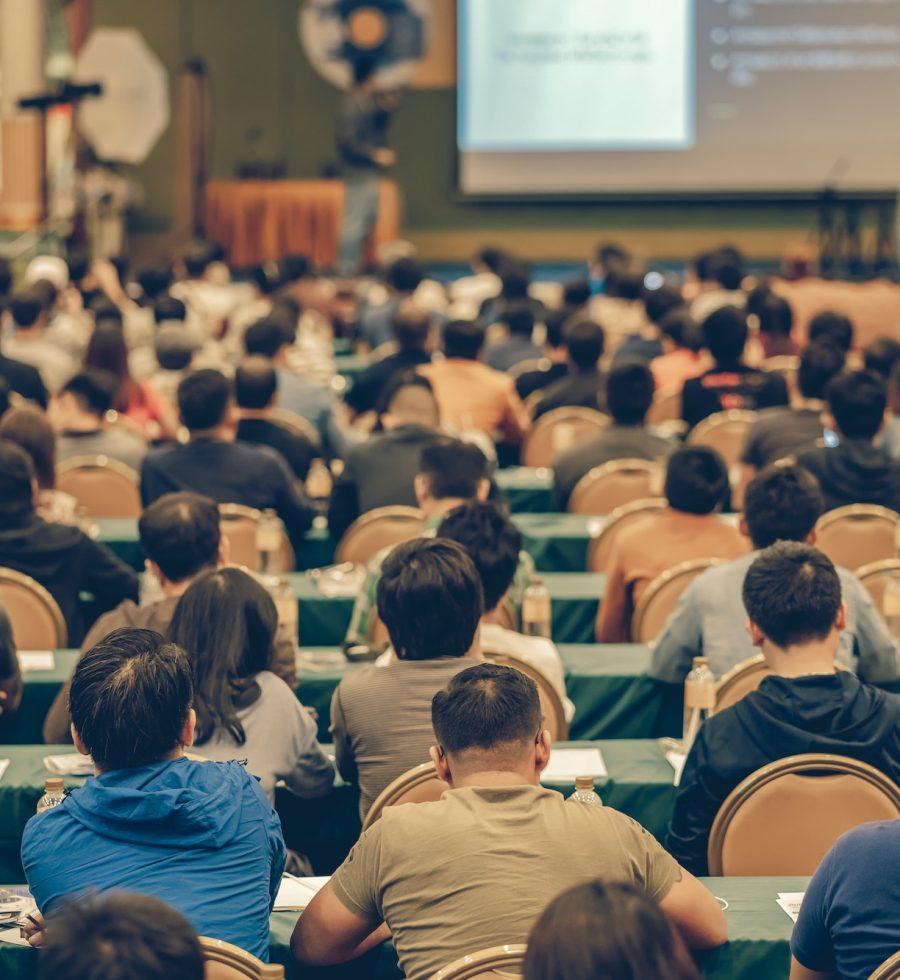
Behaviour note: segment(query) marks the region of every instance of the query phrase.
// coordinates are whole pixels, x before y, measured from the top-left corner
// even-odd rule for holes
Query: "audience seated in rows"
[[[660,326],[667,316],[684,307],[684,302],[680,289],[667,285],[662,285],[658,289],[644,289],[643,300],[646,316],[646,322],[643,329],[626,337],[616,351],[613,360],[613,365],[635,360],[648,363],[662,355],[664,350],[660,331]]]
[[[603,411],[606,407],[605,376],[599,365],[604,349],[605,340],[603,328],[591,320],[576,320],[567,324],[564,330],[564,339],[568,356],[569,374],[542,388],[542,395],[534,411],[535,419],[555,409],[566,407],[580,407]]]
[[[392,340],[392,326],[395,316],[405,302],[409,301],[420,285],[424,277],[424,271],[418,261],[411,257],[403,256],[391,263],[385,271],[383,283],[386,293],[379,297],[380,302],[364,302],[359,312],[359,329],[361,338],[365,341],[371,351]]]
[[[654,647],[650,673],[659,680],[681,684],[691,667],[693,656],[705,656],[717,678],[755,653],[753,643],[744,626],[745,614],[741,592],[747,571],[761,551],[782,540],[816,545],[815,526],[824,509],[823,497],[814,476],[797,466],[775,466],[765,469],[747,486],[741,527],[752,543],[753,552],[728,563],[708,569],[688,585]],[[900,676],[897,646],[867,589],[851,571],[837,568],[845,610],[845,625],[840,635],[837,655],[842,664],[855,670],[866,683],[890,684]]]
[[[690,307],[691,314],[697,322],[702,322],[710,315],[724,308],[743,310],[746,305],[746,295],[741,287],[745,276],[744,257],[738,249],[732,246],[722,246],[697,257],[695,263],[697,290]]]
[[[565,305],[562,309],[549,312],[546,318],[544,343],[539,356],[533,366],[523,363],[518,364],[515,386],[520,398],[525,399],[568,375],[568,353],[564,337],[564,328],[572,316],[574,311]]]
[[[74,740],[79,753],[91,755],[97,776],[69,793],[61,804],[30,819],[22,839],[22,861],[29,888],[43,916],[53,913],[65,897],[88,890],[130,890],[162,900],[181,912],[199,934],[234,943],[264,960],[268,959],[269,917],[285,863],[285,848],[279,821],[257,780],[238,762],[221,763],[190,761],[184,753],[193,744],[196,721],[190,665],[184,652],[151,630],[116,630],[86,654],[77,665],[69,694]]]
[[[13,332],[4,341],[4,352],[7,358],[30,366],[39,372],[43,386],[51,394],[57,392],[79,366],[75,358],[46,336],[46,313],[40,295],[33,289],[15,294],[10,299],[7,310]],[[34,397],[40,391],[32,381],[28,384],[30,392],[23,392],[24,397]],[[8,374],[12,383],[16,374]],[[42,403],[46,405],[46,395]]]
[[[772,674],[763,678],[759,688],[734,705],[711,716],[702,726],[688,754],[675,800],[666,847],[682,864],[697,875],[707,874],[707,848],[712,821],[727,796],[745,777],[770,762],[796,754],[816,752],[848,756],[875,766],[896,782],[900,779],[900,698],[863,683],[850,671],[835,668],[840,635],[846,624],[846,604],[842,601],[841,580],[829,559],[813,548],[796,542],[780,542],[760,552],[747,571],[742,590],[752,644],[760,649]]]
[[[668,458],[664,490],[668,505],[666,509],[635,521],[616,536],[608,562],[606,586],[597,617],[596,638],[599,643],[629,642],[632,614],[646,587],[662,573],[684,561],[706,558],[734,559],[749,551],[749,542],[736,527],[720,520],[719,513],[728,492],[728,471],[720,455],[710,448],[697,446],[679,449]]]
[[[459,672],[432,701],[433,743],[429,753],[440,778],[449,784],[440,801],[387,808],[300,917],[292,937],[292,951],[301,964],[336,964],[356,957],[390,933],[406,977],[427,978],[445,964],[476,949],[523,941],[546,904],[569,886],[594,878],[631,882],[657,901],[690,947],[716,946],[727,938],[724,916],[712,894],[677,864],[639,824],[610,808],[573,805],[557,792],[540,787],[540,776],[551,758],[549,733],[543,729],[540,701],[535,683],[517,669],[484,663]],[[482,612],[477,592],[467,621],[474,625]]]
[[[854,331],[853,323],[848,317],[840,313],[824,310],[819,313],[810,320],[808,331],[808,342],[812,343],[822,340],[830,341],[847,355],[853,349]]]
[[[756,311],[758,326],[757,338],[760,345],[763,358],[794,356],[800,353],[800,348],[792,336],[793,322],[793,312],[789,303],[781,297],[769,292],[764,298]]]
[[[534,360],[540,356],[541,350],[534,342],[535,314],[527,302],[521,301],[507,305],[501,319],[507,330],[507,337],[490,345],[485,349],[485,363],[493,369],[506,372],[522,362]]]
[[[651,361],[650,366],[658,392],[668,394],[681,391],[686,381],[699,375],[704,372],[704,360],[701,355],[702,343],[699,327],[687,311],[682,308],[678,308],[666,315],[659,325],[661,340],[662,354]]]
[[[512,307],[526,305],[536,321],[542,322],[547,312],[542,302],[531,295],[532,277],[532,270],[529,264],[510,255],[506,255],[501,264],[499,272],[500,280],[500,290],[498,294],[485,300],[481,305],[478,315],[478,322],[486,328],[503,321]]]

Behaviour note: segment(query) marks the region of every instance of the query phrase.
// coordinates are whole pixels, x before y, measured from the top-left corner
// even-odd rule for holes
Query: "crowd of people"
[[[897,641],[861,580],[816,549],[816,524],[826,510],[862,502],[900,511],[900,344],[890,330],[858,351],[850,318],[824,308],[800,331],[778,280],[754,280],[734,247],[700,255],[684,281],[647,287],[641,265],[617,245],[601,246],[577,282],[537,284],[527,263],[492,247],[476,255],[471,274],[445,284],[428,277],[409,247],[397,245],[378,273],[349,283],[319,275],[302,256],[264,263],[247,278],[232,275],[217,245],[191,241],[171,263],[132,272],[126,263],[37,257],[17,282],[0,262],[0,566],[29,575],[57,602],[79,661],[44,719],[44,739],[91,757],[96,776],[26,825],[21,851],[26,880],[40,911],[25,928],[46,976],[199,979],[204,969],[198,935],[227,941],[267,961],[270,915],[284,870],[309,873],[308,857],[288,849],[275,806],[276,785],[307,799],[331,794],[337,775],[358,787],[360,821],[394,779],[428,759],[447,788],[440,801],[384,809],[298,919],[289,947],[298,964],[324,966],[361,958],[390,937],[405,976],[425,979],[461,955],[504,943],[528,943],[523,974],[530,980],[699,976],[690,952],[726,942],[727,917],[705,883],[710,829],[722,803],[749,773],[787,756],[815,751],[861,760],[900,784],[900,698],[885,689],[900,681]],[[570,406],[604,413],[608,426],[560,452],[553,467],[553,499],[563,511],[583,476],[621,458],[657,461],[665,474],[659,506],[619,532],[609,556],[595,630],[597,643],[628,642],[633,612],[652,581],[683,560],[719,559],[686,588],[653,648],[649,674],[659,685],[682,685],[695,657],[704,655],[718,678],[758,650],[768,670],[757,690],[705,721],[688,751],[665,841],[613,808],[572,804],[540,782],[554,749],[532,672],[547,681],[569,721],[575,715],[559,650],[550,638],[516,630],[535,567],[494,478],[548,413]],[[232,564],[218,509],[228,503],[276,513],[296,554],[316,520],[338,540],[359,517],[390,504],[419,508],[422,536],[376,553],[366,565],[343,646],[375,661],[345,674],[332,696],[329,746],[296,693],[296,624],[282,622],[264,579]],[[837,840],[811,881],[791,942],[793,980],[866,977],[900,945],[900,820],[864,825]],[[56,487],[58,463],[102,455],[135,472],[143,509],[138,525],[145,580],[93,535],[77,500]],[[737,407],[756,413],[734,472],[715,449],[681,440],[712,414]],[[20,710],[23,688],[10,618],[0,609],[0,717]],[[369,359],[349,386],[335,367],[338,341]],[[682,426],[648,424],[653,405],[677,396]],[[773,370],[769,358],[792,359],[790,369]],[[372,651],[376,626],[389,642]]]

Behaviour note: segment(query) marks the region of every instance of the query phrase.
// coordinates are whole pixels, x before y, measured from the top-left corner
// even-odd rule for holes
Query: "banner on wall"
[[[375,58],[379,66],[377,81],[379,88],[394,89],[408,85],[425,53],[432,28],[432,0],[304,0],[299,12],[298,27],[302,46],[312,65],[321,76],[339,88],[349,88],[352,79],[351,66],[356,59],[363,56]]]

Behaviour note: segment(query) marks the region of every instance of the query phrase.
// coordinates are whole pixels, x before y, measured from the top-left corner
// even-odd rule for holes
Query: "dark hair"
[[[890,376],[894,365],[900,361],[900,342],[891,337],[881,336],[871,341],[864,350],[864,366],[866,370],[875,372],[887,380]]]
[[[18,445],[6,439],[0,439],[0,525],[7,521],[32,512],[34,508],[32,489],[32,480],[36,477],[31,457]]]
[[[680,290],[674,286],[663,285],[656,289],[647,291],[644,296],[644,303],[647,317],[652,323],[659,324],[672,312],[684,306],[684,301]]]
[[[186,376],[180,383],[177,390],[177,400],[181,421],[189,431],[200,431],[214,428],[224,421],[232,395],[232,385],[222,373],[213,369],[201,369]]]
[[[597,244],[595,251],[595,261],[606,269],[612,265],[627,265],[631,260],[631,254],[623,247],[616,243],[608,242]]]
[[[591,291],[590,282],[586,279],[578,279],[566,282],[563,286],[563,294],[562,301],[563,307],[573,311],[582,308],[589,302],[591,295]]]
[[[579,320],[566,326],[564,332],[566,348],[570,359],[579,372],[588,372],[596,369],[598,361],[603,354],[605,345],[605,335],[601,326],[590,320]]]
[[[0,257],[0,297],[5,297],[10,291],[12,284],[12,271],[10,263],[7,259]]]
[[[389,286],[398,292],[405,293],[411,293],[417,289],[424,276],[424,272],[420,264],[414,258],[403,257],[395,260],[388,267],[385,274],[385,279]]]
[[[485,331],[483,327],[471,321],[456,320],[448,323],[445,327],[443,333],[443,344],[444,352],[447,358],[459,358],[471,360],[477,360],[485,342]]]
[[[850,351],[853,342],[854,328],[850,319],[844,315],[833,311],[822,311],[814,316],[809,324],[808,335],[810,342],[827,337],[842,350],[846,353]]]
[[[697,279],[701,282],[708,282],[714,279],[713,266],[714,266],[715,254],[713,251],[709,250],[697,254],[692,261],[692,263]]]
[[[190,664],[194,688],[194,705],[197,715],[197,743],[202,744],[224,729],[240,746],[245,743],[245,732],[237,716],[236,697],[252,700],[259,697],[259,689],[252,677],[269,668],[274,658],[274,642],[278,619],[274,602],[262,585],[240,568],[227,567],[199,576],[188,588],[178,602],[169,630],[169,638],[185,650]]]
[[[702,339],[698,325],[686,308],[680,307],[667,315],[659,324],[660,333],[664,337],[669,337],[677,347],[687,349],[696,353],[702,348]]]
[[[511,743],[529,743],[534,741],[542,726],[542,711],[537,687],[534,681],[516,668],[489,663],[482,663],[457,673],[445,689],[436,693],[432,701],[432,724],[437,741],[442,750],[456,754],[475,747],[486,750]]]
[[[619,426],[642,426],[654,398],[655,386],[653,375],[645,363],[636,361],[631,361],[614,366],[607,379],[606,392],[607,406],[613,419]]]
[[[738,291],[741,287],[744,275],[742,267],[727,257],[721,256],[713,261],[712,274],[717,283],[724,289],[730,291]]]
[[[125,412],[133,401],[144,402],[144,396],[141,387],[131,376],[128,361],[128,351],[122,324],[106,317],[96,323],[85,354],[84,367],[109,372],[116,380],[117,387],[113,407],[120,412]]]
[[[526,300],[528,296],[528,292],[531,281],[531,270],[527,264],[519,260],[509,258],[502,267],[500,275],[501,279],[501,291],[500,296],[507,301]]]
[[[532,927],[524,963],[524,980],[643,980],[699,980],[700,975],[680,937],[658,905],[642,890],[631,884],[596,880],[577,885],[561,893],[548,905]]]
[[[154,320],[157,325],[170,321],[179,322],[184,322],[187,316],[187,310],[185,304],[180,300],[167,294],[159,297],[154,304]]]
[[[160,761],[181,744],[182,731],[193,697],[190,669],[185,652],[153,630],[125,628],[114,631],[85,653],[76,665],[69,692],[69,707],[73,725],[100,769],[125,769]]]
[[[782,649],[798,644],[826,638],[835,624],[842,600],[840,579],[830,559],[816,549],[797,542],[779,542],[761,552],[747,571],[743,585],[743,601],[749,618],[773,644]]]
[[[564,327],[568,322],[572,315],[572,310],[564,307],[563,309],[552,311],[547,314],[545,321],[545,328],[546,332],[545,343],[549,346],[555,348],[561,348],[564,344]]]
[[[215,260],[213,243],[202,240],[194,240],[187,243],[180,251],[180,257],[188,276],[192,278],[199,278],[204,274],[208,266]]]
[[[270,295],[276,292],[282,284],[281,269],[277,262],[270,260],[254,267],[251,271],[250,278],[259,291],[264,295]]]
[[[731,306],[724,306],[711,313],[703,322],[701,330],[704,343],[718,366],[733,367],[740,363],[748,336],[748,327],[745,313]]]
[[[475,256],[475,261],[483,265],[496,275],[508,257],[502,249],[496,247],[488,246],[479,250]]]
[[[469,500],[475,497],[480,482],[488,477],[488,460],[476,445],[449,437],[440,437],[423,449],[418,473],[425,477],[428,483],[430,496],[436,500],[456,498]]]
[[[608,270],[605,283],[605,293],[610,297],[632,302],[638,301],[642,299],[644,289],[643,282],[643,273],[633,268],[613,266]]]
[[[747,296],[746,307],[746,312],[750,315],[754,315],[759,316],[769,298],[773,296],[772,288],[768,281],[762,281],[752,288]]]
[[[60,393],[68,393],[73,396],[81,410],[102,419],[113,405],[118,384],[114,375],[107,371],[93,368],[85,368],[71,378],[62,388]]]
[[[167,266],[156,266],[141,270],[137,275],[136,280],[147,300],[153,301],[167,290],[172,282],[172,275],[171,268]]]
[[[212,499],[193,492],[178,492],[162,495],[144,510],[138,522],[140,543],[146,556],[157,565],[170,582],[179,583],[193,577],[204,568],[214,568],[218,559],[220,543],[220,519],[218,505]]]
[[[283,283],[294,283],[311,275],[313,271],[312,263],[308,256],[296,253],[283,256],[279,263],[281,270],[281,275]]]
[[[669,505],[674,509],[691,514],[704,515],[712,513],[724,500],[729,488],[729,482],[727,466],[719,453],[711,448],[703,446],[690,446],[679,449],[669,457],[666,474],[664,493]]]
[[[0,664],[7,665],[15,671],[17,662],[17,650],[11,621],[5,610],[0,606]],[[8,679],[9,675],[0,674],[0,679]]]
[[[8,309],[16,327],[27,328],[34,325],[43,312],[43,305],[38,295],[33,291],[19,292],[12,295],[8,302]]]
[[[419,538],[399,545],[385,558],[377,587],[377,611],[386,627],[397,656],[405,660],[421,660],[463,656],[470,649],[484,609],[484,599],[481,581],[471,558],[456,541]]]
[[[10,399],[11,389],[9,383],[5,377],[0,376],[0,419],[10,409]]]
[[[277,391],[277,375],[269,359],[259,356],[250,356],[239,365],[235,373],[235,395],[237,406],[247,409],[264,409],[270,405]]]
[[[26,405],[20,408],[11,409],[0,420],[0,438],[19,445],[31,458],[38,484],[41,489],[51,489],[55,488],[56,448],[56,436],[45,413],[36,407]]]
[[[49,314],[56,302],[58,297],[58,290],[55,284],[47,278],[41,278],[34,282],[29,288],[28,292],[36,299],[40,302],[44,311]]]
[[[472,560],[479,575],[483,587],[485,611],[492,612],[500,603],[515,578],[522,542],[521,534],[515,525],[495,504],[472,501],[452,510],[445,516],[438,530],[438,538],[453,540],[461,545]]]
[[[829,407],[841,434],[848,439],[873,439],[883,422],[887,401],[887,388],[885,380],[878,374],[868,371],[838,373],[827,385],[826,396]]]
[[[372,54],[360,54],[354,58],[351,67],[353,81],[356,86],[362,85],[375,75],[378,69],[378,61]]]
[[[67,901],[49,918],[44,941],[38,962],[40,980],[54,980],[64,977],[68,980],[203,980],[205,968],[203,952],[192,926],[179,912],[156,898],[120,891],[101,895],[91,895]]]
[[[744,516],[751,541],[755,550],[766,548],[780,540],[804,542],[824,511],[824,499],[817,480],[808,471],[796,466],[773,465],[761,470],[747,486],[744,502]]]
[[[434,401],[435,413],[439,414],[432,384],[429,379],[411,369],[396,372],[392,375],[380,394],[375,406],[375,411],[378,417],[390,411],[395,398],[404,388],[420,388],[428,392]]]
[[[401,350],[407,351],[424,349],[427,343],[432,322],[429,313],[409,302],[404,302],[398,310],[392,321],[392,330]]]
[[[794,318],[792,307],[788,301],[778,295],[770,294],[761,305],[757,313],[759,320],[759,329],[760,333],[783,337],[789,337],[793,328]]]
[[[244,347],[247,353],[260,355],[272,359],[290,342],[290,338],[282,320],[274,317],[268,317],[257,321],[244,332]]]
[[[804,398],[823,400],[828,383],[843,370],[845,357],[843,352],[829,340],[823,339],[809,345],[801,354],[797,377],[798,390]]]
[[[518,336],[531,340],[534,331],[535,319],[533,311],[527,302],[516,301],[506,305],[502,318],[511,336]]]

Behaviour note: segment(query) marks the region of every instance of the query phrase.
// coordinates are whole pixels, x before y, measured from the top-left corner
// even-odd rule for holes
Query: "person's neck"
[[[207,571],[211,570],[216,566],[209,566],[206,568],[202,569],[195,575],[178,582],[173,582],[166,580],[160,583],[160,587],[163,593],[166,598],[180,598],[200,575]]]
[[[179,744],[176,748],[166,755],[158,759],[144,764],[148,765],[154,765],[174,761],[185,756],[184,746]],[[101,776],[108,772],[117,771],[119,770],[106,767],[102,767],[95,764],[94,771],[97,776]],[[118,767],[119,769],[128,767]]]
[[[191,431],[190,436],[190,441],[193,442],[205,440],[211,441],[234,442],[234,434],[231,428],[226,426],[218,426],[208,429]]]
[[[475,787],[507,787],[527,785],[540,786],[539,774],[534,771],[529,772],[514,770],[488,770],[453,776],[451,788],[456,789]]]
[[[271,406],[259,409],[240,408],[240,418],[243,420],[248,419],[260,419],[265,420],[270,418],[271,414]]]
[[[767,640],[763,642],[762,651],[768,665],[775,675],[787,678],[796,678],[813,675],[835,674],[835,657],[837,642],[833,636],[829,636],[825,641],[796,645],[783,650]]]
[[[798,394],[792,401],[792,407],[796,410],[803,410],[821,412],[826,408],[826,404],[822,399],[810,398]]]
[[[436,499],[430,498],[420,503],[420,508],[427,518],[445,515],[455,508],[463,506],[466,502],[463,498],[450,498]]]

